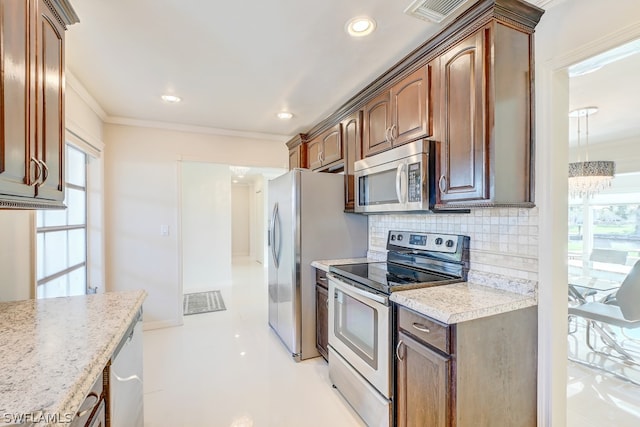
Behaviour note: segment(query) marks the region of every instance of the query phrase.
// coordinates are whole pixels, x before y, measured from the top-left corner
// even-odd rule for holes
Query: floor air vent
[[[468,0],[415,0],[406,8],[404,12],[409,15],[432,22],[439,23],[445,19],[450,14],[461,5]]]

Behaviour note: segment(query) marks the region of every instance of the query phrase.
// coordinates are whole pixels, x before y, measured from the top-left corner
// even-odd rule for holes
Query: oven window
[[[377,369],[377,342],[378,314],[375,309],[344,293],[336,289],[335,296],[334,333],[336,337],[346,345],[368,364],[374,369]]]
[[[358,177],[359,193],[359,206],[399,203],[398,197],[396,193],[396,168],[376,173]]]

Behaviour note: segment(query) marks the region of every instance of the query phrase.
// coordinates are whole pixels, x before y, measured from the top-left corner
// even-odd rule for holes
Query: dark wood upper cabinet
[[[313,170],[330,170],[336,167],[342,168],[344,156],[342,132],[340,122],[312,139],[307,144],[307,151],[309,168]]]
[[[522,0],[478,0],[440,31],[368,85],[332,114],[308,132],[315,137],[308,143],[310,168],[319,171],[341,171],[342,164],[348,177],[354,160],[349,138],[356,139],[356,160],[376,154],[424,137],[435,141],[435,208],[440,210],[476,207],[505,206],[534,207],[533,141],[533,110],[534,30],[544,11]],[[362,110],[361,135],[357,136],[355,120],[349,130],[345,120]],[[347,183],[345,190],[345,207],[353,206],[349,189],[354,185]],[[335,129],[336,123],[342,124],[342,131]]]
[[[488,141],[485,136],[489,126],[485,100],[485,94],[489,77],[487,69],[489,50],[485,48],[485,42],[491,38],[490,28],[486,28],[468,38],[439,58],[439,102],[438,115],[440,119],[440,174],[438,183],[440,191],[440,201],[444,203],[450,201],[488,198]]]
[[[439,108],[435,110],[435,137],[438,149],[437,195],[436,206],[446,208],[460,206],[533,206],[532,149],[532,112],[531,96],[533,89],[532,77],[533,61],[532,36],[528,33],[496,21],[492,21],[447,51],[437,59],[437,77]]]
[[[345,210],[350,211],[354,210],[355,200],[354,162],[362,158],[362,133],[361,129],[362,123],[362,111],[357,111],[342,121],[342,125],[343,143],[345,151],[345,165],[344,169],[345,177]]]
[[[392,127],[390,132],[394,147],[417,139],[431,135],[431,121],[429,103],[429,94],[431,70],[431,65],[420,67],[420,68],[405,78],[391,89],[392,101],[391,105],[392,119]]]
[[[30,185],[35,177],[29,175],[30,171],[31,146],[30,141],[32,137],[33,127],[30,121],[34,116],[30,111],[35,105],[32,101],[34,91],[31,83],[32,77],[31,73],[32,61],[30,41],[31,19],[30,9],[33,7],[30,0],[16,0],[8,2],[3,2],[0,8],[0,40],[2,40],[0,86],[1,101],[0,128],[0,194],[24,197],[34,197],[34,189]]]
[[[391,95],[390,91],[385,91],[367,103],[364,108],[363,154],[366,157],[386,150],[392,147],[391,139],[389,134],[391,127]]]
[[[64,28],[55,13],[49,6],[49,1],[39,0],[37,20],[36,39],[37,51],[36,55],[38,59],[36,73],[37,84],[36,99],[36,119],[37,123],[36,134],[36,152],[42,166],[42,184],[35,186],[37,193],[35,197],[62,202],[64,198],[64,156],[65,146],[64,95]]]
[[[365,117],[364,121],[363,152],[365,157],[375,154],[431,134],[431,122],[429,104],[430,66],[422,66],[396,84],[373,99],[365,105],[364,112]]]
[[[2,3],[0,10],[0,28],[2,44],[0,62],[0,103],[0,208],[63,208],[64,190],[65,123],[64,114],[64,51],[66,26],[80,21],[67,0],[17,0]]]
[[[307,144],[303,144],[306,139],[306,134],[299,134],[290,139],[286,144],[289,150],[289,170],[296,168],[307,168]]]

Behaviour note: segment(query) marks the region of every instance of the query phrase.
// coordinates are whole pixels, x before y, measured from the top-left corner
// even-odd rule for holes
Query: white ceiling
[[[263,134],[284,138],[307,130],[330,114],[377,77],[439,30],[441,26],[406,15],[402,12],[412,1],[366,0],[335,0],[313,1],[280,0],[260,1],[162,0],[73,0],[73,5],[82,22],[69,28],[67,35],[67,68],[94,98],[106,114],[107,121],[140,120]],[[347,20],[358,15],[369,15],[377,21],[377,30],[369,37],[357,39],[349,37],[344,30]],[[163,103],[159,97],[166,92],[183,98],[183,103],[172,105]],[[279,121],[275,115],[279,110],[289,110],[296,116],[290,121]],[[547,5],[550,0],[530,0],[531,4]]]
[[[640,85],[637,80],[640,75],[640,52],[631,56],[607,65],[597,71],[570,79],[570,110],[592,106],[598,107],[598,112],[589,118],[589,144],[616,143],[620,141],[640,136]],[[570,145],[577,146],[577,118],[570,118]],[[585,119],[581,118],[581,147],[585,145]]]

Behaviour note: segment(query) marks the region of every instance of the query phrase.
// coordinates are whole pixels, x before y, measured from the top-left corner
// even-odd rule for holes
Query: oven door
[[[329,273],[329,345],[384,396],[388,399],[391,395],[390,376],[390,345],[391,341],[390,320],[390,308],[387,296],[365,290],[359,285]]]

